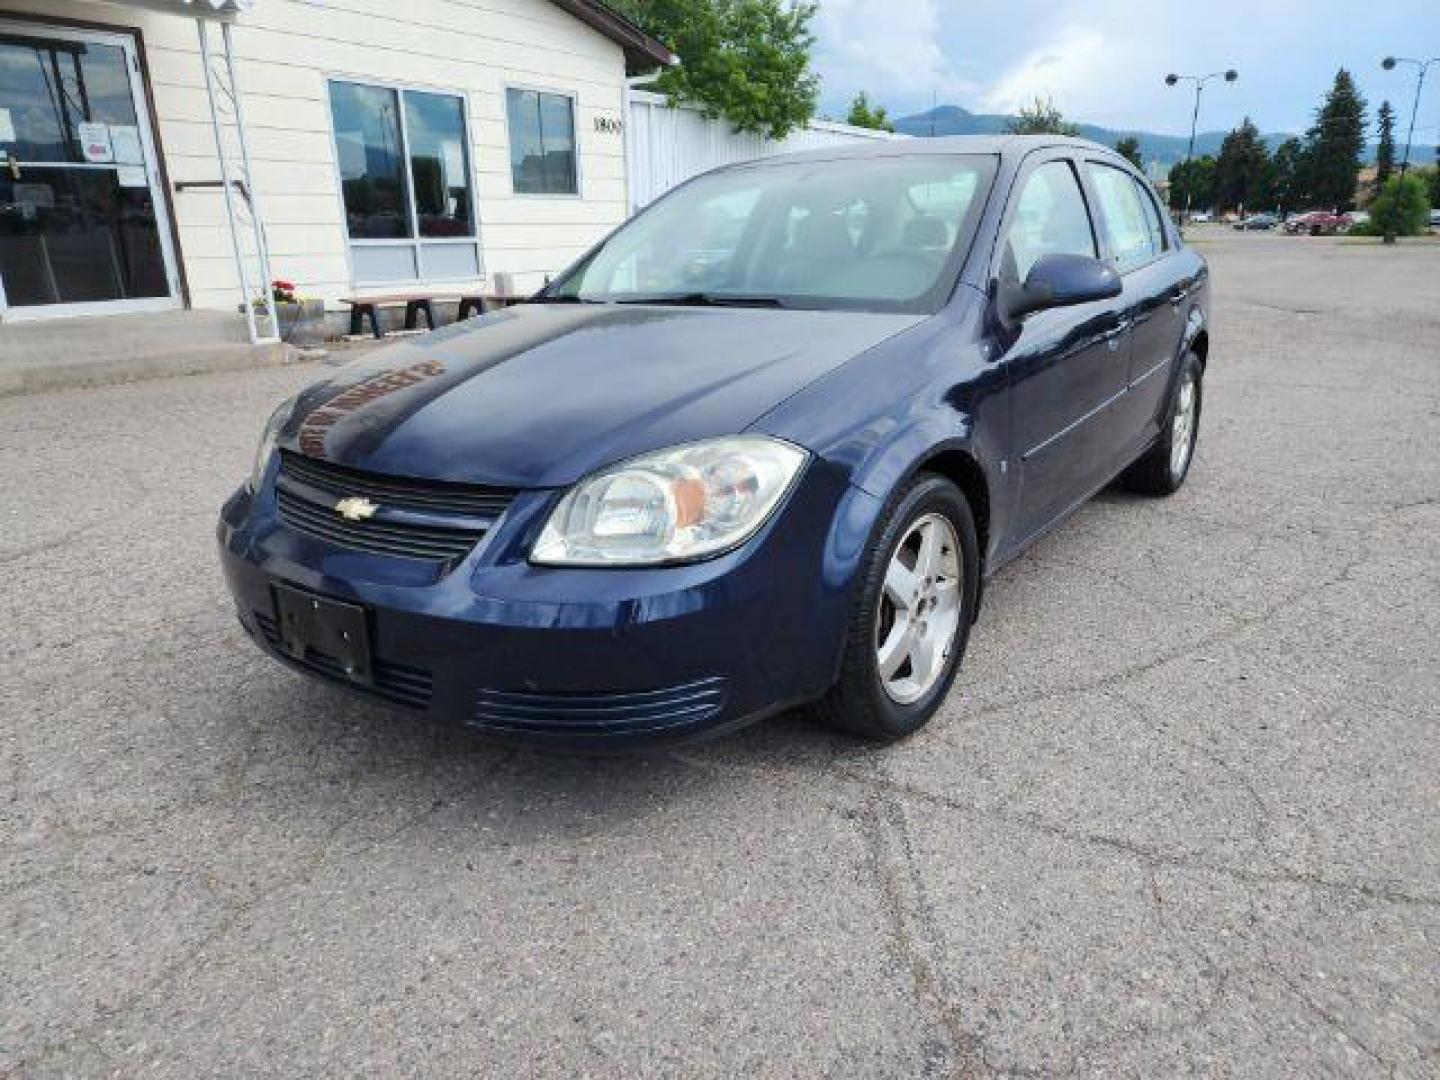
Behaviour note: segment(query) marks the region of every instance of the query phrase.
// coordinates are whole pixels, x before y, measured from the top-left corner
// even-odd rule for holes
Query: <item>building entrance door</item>
[[[128,36],[0,20],[0,314],[6,319],[174,308],[180,304],[177,272],[148,109],[141,86],[135,41]]]

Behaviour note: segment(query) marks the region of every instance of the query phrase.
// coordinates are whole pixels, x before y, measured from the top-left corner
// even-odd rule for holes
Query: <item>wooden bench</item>
[[[523,302],[527,298],[520,296],[481,294],[442,295],[425,293],[399,293],[373,296],[341,298],[341,302],[350,307],[350,335],[357,336],[363,333],[364,322],[368,319],[373,337],[380,340],[385,336],[378,317],[379,308],[405,306],[405,330],[418,330],[419,314],[424,314],[428,329],[433,330],[436,326],[433,304],[438,301],[458,303],[457,319],[462,320],[479,313]]]

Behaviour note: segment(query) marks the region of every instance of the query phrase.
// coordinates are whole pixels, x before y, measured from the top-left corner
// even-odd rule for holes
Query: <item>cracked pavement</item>
[[[215,511],[244,472],[268,409],[314,374],[298,367],[0,400],[0,919],[0,1075],[1023,1076],[1438,1076],[1440,1066],[1440,244],[1381,247],[1211,229],[1196,235],[1215,272],[1215,335],[1196,470],[1179,496],[1157,503],[1106,492],[992,582],[957,688],[932,726],[898,747],[866,748],[788,715],[719,741],[634,758],[587,760],[504,751],[309,682],[264,659],[237,628],[212,552]]]

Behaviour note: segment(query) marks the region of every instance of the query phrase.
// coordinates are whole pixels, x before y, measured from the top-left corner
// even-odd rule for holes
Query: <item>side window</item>
[[[1119,169],[1089,161],[1086,168],[1097,197],[1101,213],[1102,227],[1108,242],[1110,256],[1117,269],[1123,273],[1148,261],[1159,253],[1141,201],[1140,193],[1130,175]]]
[[[1166,250],[1168,246],[1165,231],[1160,213],[1153,196],[1145,185],[1136,180],[1136,185],[1142,206],[1150,232],[1153,248],[1157,254]]]
[[[1095,257],[1097,253],[1095,240],[1083,195],[1072,166],[1067,161],[1051,161],[1038,166],[1024,182],[1006,236],[1003,270],[1022,282],[1036,261],[1049,254],[1079,254]]]

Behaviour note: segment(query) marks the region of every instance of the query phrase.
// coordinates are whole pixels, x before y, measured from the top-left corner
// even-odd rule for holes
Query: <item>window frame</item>
[[[361,289],[470,282],[484,279],[486,271],[479,200],[478,173],[469,93],[453,88],[339,72],[323,72],[331,133],[332,163],[340,212],[340,228],[344,239],[348,276],[352,288]],[[336,82],[395,91],[406,197],[404,202],[413,235],[403,238],[355,238],[350,236],[340,159],[339,133],[335,124],[331,88]],[[423,237],[419,235],[419,216],[415,196],[408,124],[405,118],[404,95],[406,91],[455,98],[460,101],[467,180],[471,197],[472,235],[449,237]],[[354,248],[409,249],[416,272],[415,277],[359,280],[356,275]],[[476,271],[474,275],[440,277],[425,275],[422,248],[428,246],[473,246],[476,254]]]
[[[1122,269],[1116,262],[1110,244],[1103,204],[1096,191],[1093,196],[1093,213],[1099,226],[1096,234],[1102,241],[1102,258],[1123,278],[1146,268],[1168,256],[1174,248],[1166,223],[1166,215],[1159,214],[1161,226],[1161,247],[1151,257]],[[1087,167],[1092,166],[1110,169],[1129,179],[1136,190],[1136,198],[1141,199],[1150,198],[1158,213],[1158,203],[1148,195],[1147,186],[1133,169],[1122,166],[1118,162],[1095,156],[1086,156],[1082,162],[1087,168],[1080,169],[1087,191],[1091,191],[1091,179]],[[1148,233],[1149,225],[1142,203],[1141,211]]]
[[[522,199],[561,200],[577,200],[583,198],[584,184],[582,164],[580,129],[580,106],[578,92],[549,85],[515,82],[504,82],[501,88],[501,105],[504,113],[506,130],[507,174],[511,197]],[[567,98],[570,104],[572,123],[575,190],[571,192],[524,192],[516,189],[513,157],[514,139],[510,121],[509,96],[512,90]]]
[[[1044,166],[1058,161],[1067,165],[1079,190],[1086,214],[1097,259],[1103,259],[1105,249],[1102,243],[1093,194],[1085,180],[1079,159],[1064,146],[1051,149],[1034,151],[1024,159],[1015,174],[1005,198],[1004,210],[995,233],[989,263],[988,280],[997,280],[1003,269],[1004,247],[1025,186],[1035,171]]]

